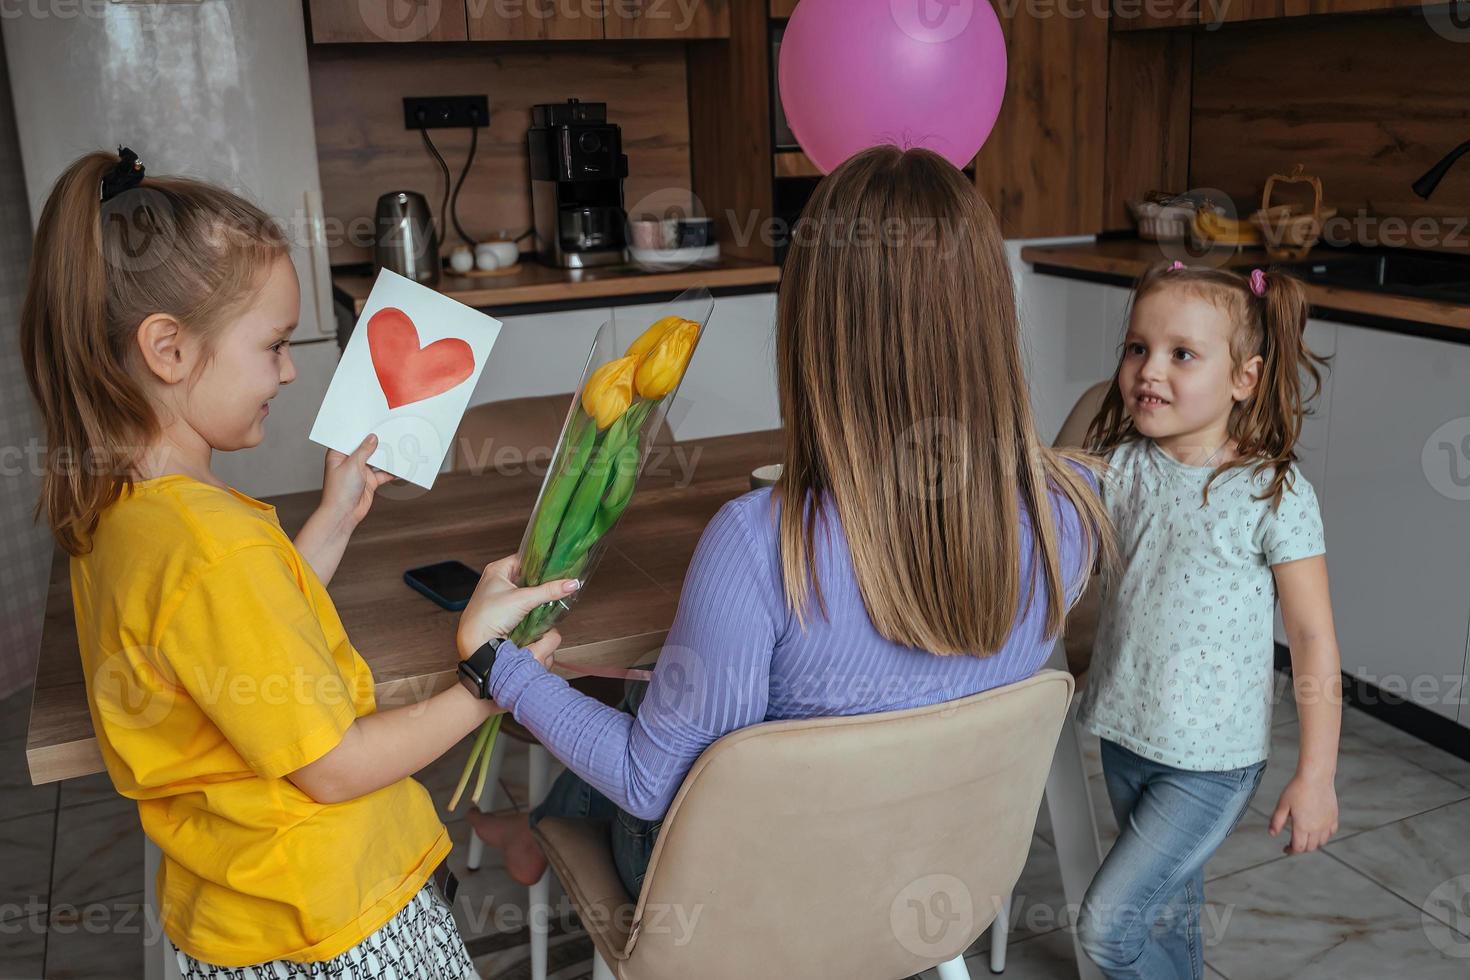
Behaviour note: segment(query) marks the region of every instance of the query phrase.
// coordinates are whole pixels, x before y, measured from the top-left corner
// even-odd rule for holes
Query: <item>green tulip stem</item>
[[[461,797],[468,783],[471,772],[490,735],[492,719],[486,721],[480,729],[472,746],[469,758],[457,784],[449,805],[451,811],[457,808]]]
[[[489,733],[480,755],[479,766],[474,789],[473,798],[477,803],[481,799],[496,741],[504,714],[499,712],[489,720]]]

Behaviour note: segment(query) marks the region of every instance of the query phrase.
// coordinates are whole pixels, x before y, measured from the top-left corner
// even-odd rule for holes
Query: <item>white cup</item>
[[[774,486],[781,476],[784,469],[784,464],[777,463],[760,466],[753,470],[750,475],[751,490],[757,490],[765,487]]]

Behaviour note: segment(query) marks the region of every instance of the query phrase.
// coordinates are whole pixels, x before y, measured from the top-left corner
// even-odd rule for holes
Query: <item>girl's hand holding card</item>
[[[392,474],[368,465],[367,460],[377,448],[377,436],[370,433],[351,455],[328,449],[325,463],[321,509],[339,515],[350,528],[355,528],[367,514],[378,488],[394,478]]]

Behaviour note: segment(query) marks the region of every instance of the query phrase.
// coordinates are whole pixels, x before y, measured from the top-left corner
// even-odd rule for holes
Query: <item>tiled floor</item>
[[[1272,761],[1250,813],[1207,868],[1206,957],[1212,978],[1234,980],[1313,980],[1470,978],[1470,777],[1470,763],[1440,752],[1351,708],[1346,711],[1337,783],[1341,808],[1340,835],[1322,852],[1287,859],[1266,832],[1267,816],[1293,768],[1297,747],[1295,719],[1288,702],[1277,713]],[[115,796],[105,776],[31,788],[22,753],[30,691],[22,691],[0,706],[0,978],[136,979],[142,976],[142,839],[133,805]],[[1027,866],[1015,890],[1005,977],[1017,980],[1075,976],[1072,943],[1048,823],[1043,810]],[[461,886],[456,918],[485,980],[526,977],[524,918],[525,892],[492,863],[472,874],[462,868],[469,830],[446,812]],[[552,975],[555,980],[580,980],[590,974],[585,945],[564,901],[554,889]],[[448,798],[467,750],[459,747],[420,776],[437,801]],[[1094,742],[1087,754],[1095,807],[1106,844],[1117,836],[1103,787]],[[525,803],[526,758],[523,750],[510,752],[503,781],[519,804]],[[984,935],[971,950],[971,976],[988,976],[989,937]]]

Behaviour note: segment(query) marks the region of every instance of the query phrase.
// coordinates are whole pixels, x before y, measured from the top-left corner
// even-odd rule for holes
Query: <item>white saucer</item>
[[[669,249],[644,249],[636,247],[629,247],[629,253],[632,263],[642,268],[657,271],[672,271],[718,260],[720,256],[720,245],[716,242],[708,245]]]

